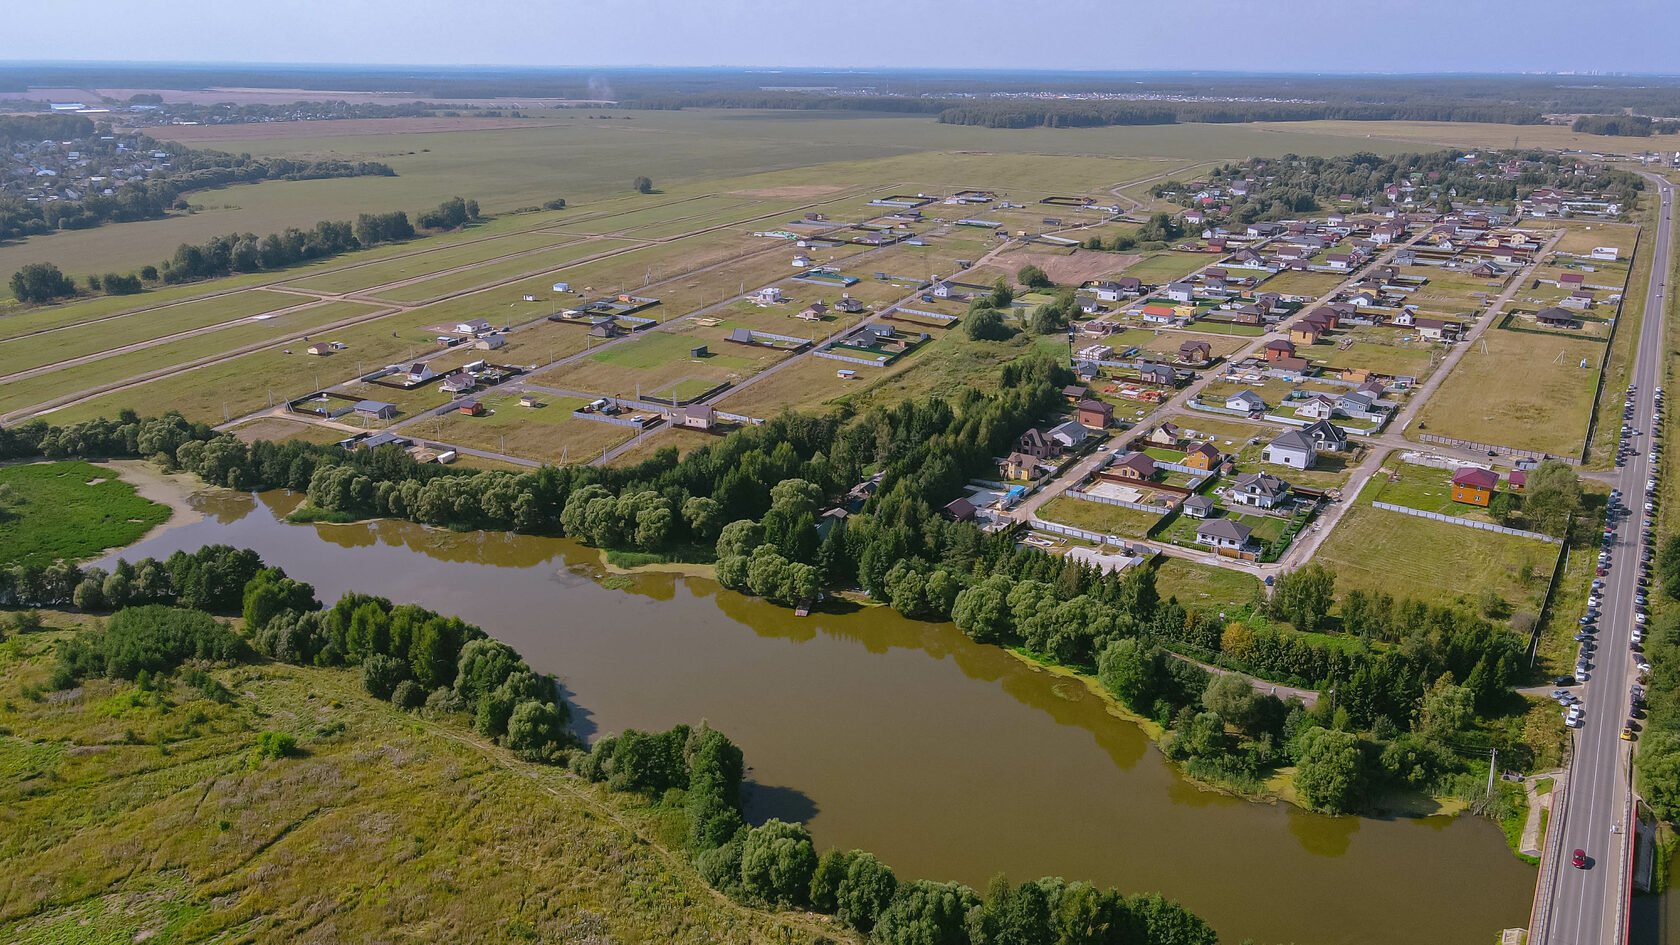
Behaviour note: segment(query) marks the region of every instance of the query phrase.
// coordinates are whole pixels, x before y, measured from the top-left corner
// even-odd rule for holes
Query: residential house
[[[1194,297],[1194,287],[1188,282],[1173,282],[1168,285],[1164,293],[1167,298],[1177,302],[1191,302]]]
[[[1268,362],[1269,371],[1274,374],[1278,373],[1304,375],[1311,373],[1316,370],[1310,362],[1304,358],[1298,357],[1283,357]]]
[[[827,311],[827,304],[819,300],[799,311],[796,315],[797,318],[808,321],[821,321],[824,317]]]
[[[781,303],[784,299],[782,291],[778,287],[770,286],[759,290],[756,295],[757,301],[761,304],[774,304]]]
[[[1452,476],[1452,500],[1459,502],[1484,507],[1488,506],[1499,481],[1498,474],[1491,470],[1477,467],[1461,467]]]
[[[1348,435],[1342,428],[1326,420],[1319,420],[1301,429],[1300,433],[1312,440],[1317,453],[1338,452],[1345,452],[1349,447]]]
[[[324,343],[316,343],[310,345],[306,350],[309,355],[326,355],[332,350],[328,344]]]
[[[1296,347],[1291,341],[1280,339],[1274,339],[1266,344],[1263,349],[1267,361],[1275,361],[1280,359],[1294,357],[1296,353]]]
[[[852,314],[862,313],[866,308],[865,304],[860,300],[852,297],[847,294],[843,294],[841,298],[834,306],[835,310],[843,313]]]
[[[1297,429],[1281,434],[1265,447],[1262,452],[1262,462],[1304,470],[1311,468],[1316,463],[1317,449],[1314,440]]]
[[[481,416],[485,414],[486,410],[482,404],[476,400],[467,400],[459,403],[457,407],[457,412],[469,416]]]
[[[1073,449],[1079,447],[1089,438],[1089,434],[1085,427],[1076,421],[1070,420],[1056,426],[1049,431],[1049,438],[1063,449]]]
[[[1378,411],[1375,398],[1357,390],[1342,394],[1337,400],[1336,409],[1352,418],[1364,418]]]
[[[474,334],[489,331],[491,327],[490,322],[483,318],[475,318],[455,324],[454,331],[461,334]]]
[[[1289,340],[1297,344],[1310,345],[1316,344],[1324,334],[1324,330],[1317,323],[1302,321],[1290,327]]]
[[[477,379],[463,371],[452,374],[445,378],[439,388],[442,392],[453,395],[468,392],[476,387]]]
[[[1092,399],[1088,399],[1080,402],[1076,405],[1075,418],[1079,423],[1091,429],[1102,430],[1113,425],[1113,407],[1109,403]]]
[[[507,339],[505,335],[501,333],[491,333],[483,336],[478,339],[474,346],[478,350],[496,350],[504,347],[507,343]]]
[[[1265,410],[1265,405],[1261,397],[1253,391],[1247,390],[1241,390],[1230,395],[1224,404],[1227,409],[1241,411],[1245,413],[1259,412]]]
[[[934,287],[932,293],[937,298],[952,298],[956,291],[952,285],[946,281],[938,281]]]
[[[1251,533],[1251,528],[1239,522],[1226,518],[1217,518],[1204,521],[1196,527],[1196,542],[1216,549],[1242,551],[1248,547]]]
[[[1200,340],[1182,342],[1179,351],[1179,360],[1188,363],[1204,363],[1211,359],[1211,346],[1208,342]]]
[[[1507,483],[1509,491],[1520,493],[1526,489],[1527,474],[1525,470],[1514,470],[1507,474]]]
[[[380,419],[390,419],[396,416],[398,410],[394,404],[371,400],[363,400],[356,403],[352,409],[356,414],[365,418]]]
[[[1225,318],[1234,323],[1248,325],[1258,325],[1262,322],[1264,315],[1258,306],[1243,304],[1237,304],[1225,310]]]
[[[1588,309],[1593,305],[1595,300],[1593,294],[1588,291],[1578,291],[1572,293],[1560,301],[1560,305],[1564,308],[1578,311]]]
[[[1152,303],[1144,306],[1141,311],[1143,321],[1147,324],[1169,324],[1177,319],[1177,309],[1173,306],[1160,303]]]
[[[1460,322],[1418,317],[1414,317],[1412,321],[1420,336],[1427,339],[1435,340],[1456,341],[1462,326]]]
[[[1149,445],[1170,448],[1176,448],[1180,439],[1180,429],[1176,424],[1169,422],[1163,422],[1147,434],[1146,441]]]
[[[715,425],[715,412],[712,406],[705,404],[690,404],[680,410],[677,416],[677,425],[688,429],[709,430]]]
[[[1155,461],[1145,453],[1133,452],[1116,459],[1109,469],[1120,478],[1139,481],[1146,481],[1152,478],[1157,471]]]
[[[1114,353],[1112,346],[1105,344],[1093,344],[1080,349],[1076,353],[1076,357],[1083,360],[1099,361],[1112,360]]]
[[[1177,381],[1177,374],[1171,367],[1161,364],[1143,364],[1138,369],[1140,381],[1145,384],[1157,387],[1173,387]]]
[[[1536,315],[1536,320],[1539,324],[1550,327],[1562,327],[1567,328],[1572,326],[1575,320],[1573,315],[1567,310],[1556,307],[1548,307],[1540,310]]]
[[[977,514],[977,509],[967,497],[955,499],[942,508],[942,515],[949,520],[958,522],[973,521]]]
[[[1182,465],[1205,471],[1211,471],[1219,465],[1223,458],[1221,453],[1209,443],[1194,443],[1186,452],[1181,462]]]
[[[1019,437],[1016,443],[1016,451],[1038,459],[1053,457],[1060,452],[1061,448],[1045,431],[1035,428],[1030,428]]]
[[[615,319],[610,316],[602,316],[592,320],[588,335],[593,338],[614,338],[620,334],[620,330]]]
[[[1560,275],[1557,282],[1560,287],[1573,290],[1584,287],[1584,274],[1576,272],[1567,272]]]
[[[1088,389],[1082,385],[1068,385],[1063,388],[1062,393],[1066,400],[1071,403],[1076,403],[1081,400],[1085,399],[1090,396]]]
[[[427,364],[423,362],[415,362],[410,365],[406,375],[408,385],[415,385],[427,382],[437,376],[436,372]]]
[[[1038,458],[1023,452],[1017,451],[1012,453],[1007,457],[1004,467],[1005,477],[1009,479],[1033,479],[1036,475],[1039,462]]]
[[[1215,504],[1213,499],[1205,495],[1197,495],[1188,496],[1181,504],[1180,508],[1183,513],[1197,519],[1206,519],[1214,510]]]
[[[1291,487],[1286,481],[1266,473],[1245,473],[1238,476],[1226,492],[1227,501],[1242,505],[1266,509],[1276,508],[1288,499]]]
[[[1342,253],[1333,253],[1327,255],[1325,259],[1326,265],[1330,268],[1336,270],[1349,270],[1353,268],[1355,262],[1355,258],[1352,254]]]
[[[1296,417],[1317,420],[1326,420],[1334,416],[1336,405],[1335,401],[1323,394],[1317,394],[1300,403],[1296,410]]]

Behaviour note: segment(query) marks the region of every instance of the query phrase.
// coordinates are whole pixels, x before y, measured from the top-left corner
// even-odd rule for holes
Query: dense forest
[[[1322,120],[1483,122],[1517,124],[1538,124],[1544,119],[1540,111],[1525,106],[1471,103],[1355,104],[1252,101],[1228,102],[1170,102],[1027,100],[997,100],[956,105],[939,113],[940,122],[998,128],[1057,127],[1090,127],[1112,125],[1148,125],[1187,122],[1229,123],[1259,121],[1303,121]]]

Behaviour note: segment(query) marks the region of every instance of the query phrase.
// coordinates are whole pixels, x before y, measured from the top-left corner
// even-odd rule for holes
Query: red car
[[[1584,850],[1580,849],[1573,850],[1572,861],[1572,865],[1578,869],[1585,869],[1587,865],[1588,859]]]

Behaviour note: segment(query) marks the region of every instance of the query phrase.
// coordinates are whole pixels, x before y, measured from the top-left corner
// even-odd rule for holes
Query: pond
[[[653,729],[706,719],[741,745],[750,766],[749,816],[806,819],[819,846],[871,849],[904,876],[959,880],[979,888],[998,871],[1017,881],[1050,874],[1174,897],[1214,924],[1225,941],[1325,943],[1486,943],[1502,928],[1526,925],[1536,873],[1509,853],[1495,824],[1476,818],[1375,819],[1320,816],[1285,805],[1257,804],[1199,789],[1176,774],[1136,725],[1118,717],[1080,682],[1029,666],[999,648],[974,644],[950,625],[911,622],[882,607],[803,618],[696,577],[639,574],[625,591],[600,586],[596,553],[569,541],[481,532],[451,533],[402,522],[293,526],[281,519],[299,500],[282,492],[255,496],[216,491],[191,497],[204,518],[154,535],[122,552],[130,560],[215,543],[252,548],[330,601],[351,588],[459,615],[519,649],[535,669],[561,678],[579,732],[589,738],[630,727]]]

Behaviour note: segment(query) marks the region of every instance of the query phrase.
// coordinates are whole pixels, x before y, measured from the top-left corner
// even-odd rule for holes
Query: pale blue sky
[[[1116,70],[1201,69],[1282,72],[1436,72],[1593,71],[1680,74],[1680,0],[1127,0],[593,0],[258,0],[48,0],[8,4],[0,37],[0,60],[86,60],[582,66],[645,65],[734,65]]]

